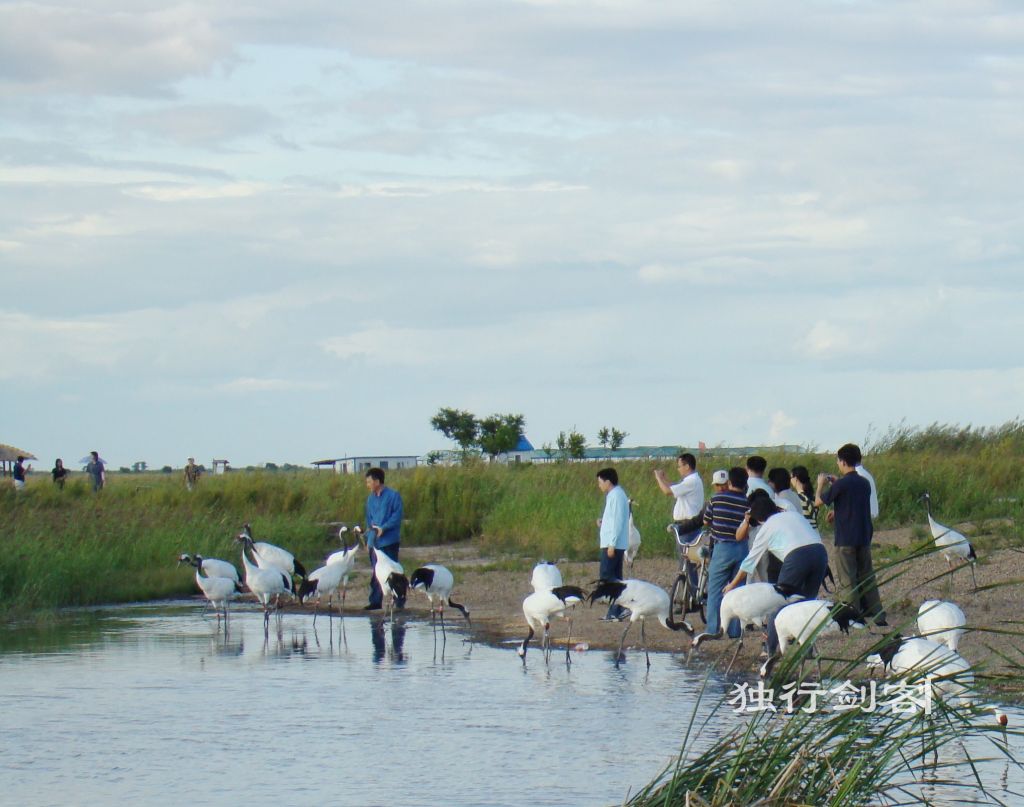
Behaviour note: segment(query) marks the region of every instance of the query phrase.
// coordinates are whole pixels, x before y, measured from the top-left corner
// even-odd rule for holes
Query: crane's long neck
[[[259,568],[250,561],[247,555],[246,550],[250,548],[252,543],[251,540],[247,540],[243,545],[241,554],[244,568],[247,576]]]

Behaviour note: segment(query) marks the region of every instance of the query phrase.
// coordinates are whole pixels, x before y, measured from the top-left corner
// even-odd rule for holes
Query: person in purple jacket
[[[382,552],[393,560],[398,561],[400,545],[400,531],[403,514],[403,502],[399,493],[385,485],[385,472],[380,468],[369,468],[365,475],[366,484],[369,494],[366,504],[366,533],[371,571],[376,563],[376,552]],[[382,591],[375,575],[371,573],[370,580],[369,602],[364,610],[379,610],[382,606]],[[404,608],[405,598],[396,601],[397,608]]]

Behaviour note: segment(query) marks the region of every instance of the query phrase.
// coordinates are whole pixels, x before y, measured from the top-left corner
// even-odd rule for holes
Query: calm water
[[[531,651],[525,671],[513,649],[463,643],[463,635],[449,629],[447,643],[437,641],[429,623],[346,618],[344,641],[329,642],[326,621],[286,614],[281,632],[264,641],[261,613],[237,609],[227,638],[192,604],[158,603],[74,613],[48,629],[10,629],[0,636],[0,791],[5,802],[33,805],[220,804],[229,799],[252,805],[329,804],[362,805],[600,805],[617,803],[658,774],[677,752],[705,673],[685,668],[680,657],[654,654],[649,675],[638,653],[617,670],[608,651],[581,652],[568,672],[557,653],[547,669],[539,652]],[[1022,789],[1018,773],[996,763],[984,773],[1004,792]],[[729,692],[731,681],[711,679],[713,695]],[[702,732],[701,744],[715,739],[715,729]],[[1024,715],[1013,711],[1010,719],[1019,727]]]

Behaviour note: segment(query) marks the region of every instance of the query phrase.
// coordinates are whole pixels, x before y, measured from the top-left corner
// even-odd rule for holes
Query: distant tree
[[[479,425],[474,415],[467,411],[450,408],[440,408],[430,422],[432,427],[457,444],[465,456],[476,443],[479,430]]]
[[[173,469],[170,465],[166,465],[161,468],[161,472],[167,474],[173,473]]]
[[[264,465],[265,470],[275,472],[279,470],[278,465],[272,462],[269,462]]]
[[[598,441],[600,446],[608,448],[613,451],[621,447],[628,433],[621,431],[616,428],[603,427],[598,433]]]
[[[549,443],[544,443],[541,449],[545,455],[548,460],[551,460],[554,456],[557,450]]]
[[[443,455],[441,451],[431,450],[425,457],[425,461],[428,466],[436,466],[441,460]]]
[[[126,473],[131,473],[131,469],[130,468],[125,466],[121,466],[118,472],[128,474]]]
[[[478,434],[477,443],[483,452],[490,456],[492,462],[499,454],[508,453],[514,449],[522,436],[525,426],[525,417],[521,414],[509,414],[501,415],[495,414],[478,421]]]
[[[585,437],[573,427],[568,433],[564,432],[560,432],[556,442],[558,450],[562,459],[579,460],[585,458],[586,441]]]

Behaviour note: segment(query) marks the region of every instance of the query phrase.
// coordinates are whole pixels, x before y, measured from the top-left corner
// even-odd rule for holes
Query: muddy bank
[[[976,569],[979,590],[974,592],[969,569],[958,571],[952,579],[931,580],[946,570],[945,560],[935,554],[901,565],[899,577],[882,584],[881,595],[891,626],[905,625],[903,633],[914,633],[918,605],[927,598],[952,599],[965,611],[971,628],[1017,631],[1024,599],[1024,584],[985,589],[989,585],[1011,581],[1024,581],[1024,553],[1013,549],[1001,549],[982,554]],[[451,569],[457,578],[454,599],[470,609],[474,638],[496,644],[519,642],[527,632],[521,609],[522,600],[531,593],[530,576],[534,558],[482,557],[472,543],[431,547],[403,547],[401,557],[407,572],[427,562],[441,563]],[[961,641],[960,651],[971,663],[982,666],[987,673],[1006,673],[1010,668],[999,654],[1024,662],[1020,637],[980,631],[969,632]],[[585,644],[591,651],[616,648],[625,625],[599,622],[607,607],[600,604],[579,608],[574,623],[572,645]],[[676,576],[675,560],[643,557],[642,552],[629,576],[654,582],[668,590]],[[849,638],[830,635],[818,644],[824,657],[851,657],[873,641],[866,631],[854,631]],[[654,623],[646,630],[649,649],[685,654],[691,641],[685,633],[669,631]],[[369,576],[368,563],[364,554],[350,583],[346,615],[363,615]],[[589,590],[598,574],[597,561],[586,563],[559,562],[564,582]],[[913,539],[910,529],[876,533],[875,561],[896,549],[907,550]],[[736,645],[728,639],[704,644],[691,658],[725,666]],[[748,633],[735,667],[738,671],[757,669],[762,646],[757,633]],[[427,599],[417,592],[411,592],[405,612],[407,618],[429,618]],[[566,627],[561,621],[552,626],[555,645],[564,647]],[[639,628],[634,625],[627,637],[627,648],[639,649]],[[446,618],[460,629],[466,629],[460,613],[449,609]],[[699,632],[703,626],[697,614],[688,617]]]

